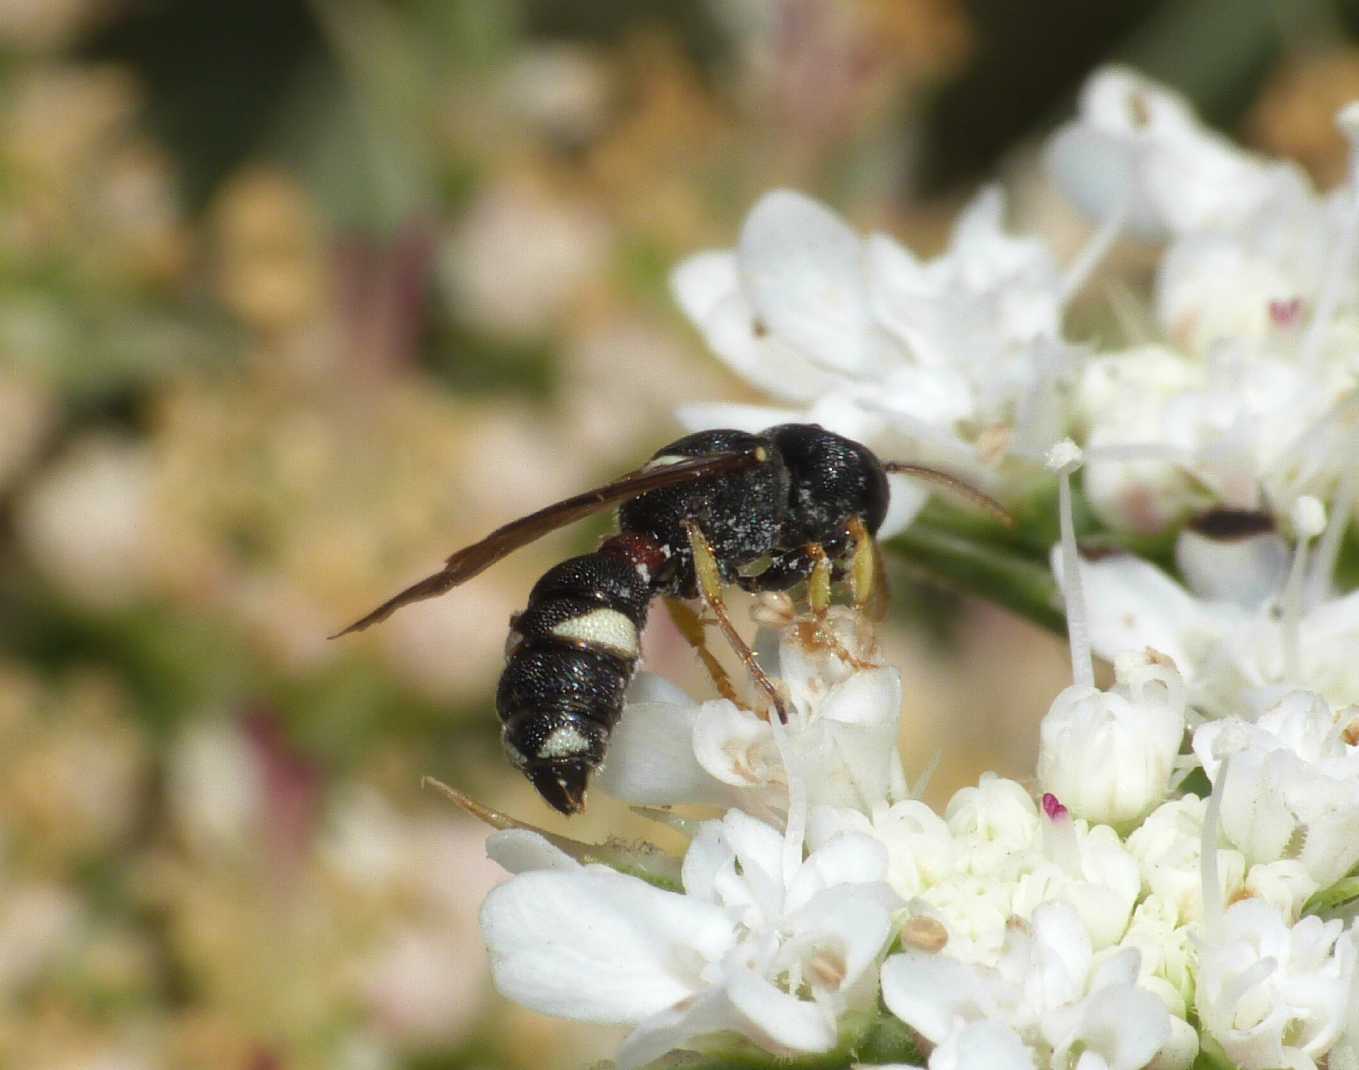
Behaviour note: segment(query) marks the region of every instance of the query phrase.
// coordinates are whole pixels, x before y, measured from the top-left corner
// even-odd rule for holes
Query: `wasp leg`
[[[851,589],[855,607],[866,613],[871,620],[882,620],[886,613],[889,591],[886,575],[877,543],[867,531],[860,517],[852,517],[847,526],[853,545],[850,570]]]
[[[744,707],[728,674],[705,643],[704,626],[699,616],[690,606],[680,599],[666,598],[664,602],[671,618],[681,635],[699,657],[719,694],[736,705]]]
[[[829,650],[846,663],[861,671],[874,667],[852,654],[840,641],[832,629],[827,626],[826,615],[830,605],[831,585],[834,569],[830,556],[821,544],[811,542],[801,551],[811,563],[807,592],[811,618],[803,621],[799,626],[804,644]],[[858,604],[856,583],[853,567],[857,562],[851,561],[850,580],[856,594],[856,608]],[[852,533],[856,521],[852,521],[848,530]]]
[[[741,660],[757,686],[767,694],[781,723],[787,723],[787,711],[779,694],[773,683],[760,667],[754,652],[744,640],[731,622],[723,600],[721,575],[710,545],[696,522],[689,520],[684,525],[688,536],[699,594],[706,607],[712,612],[723,635]]]
[[[829,608],[831,601],[832,564],[823,546],[818,543],[810,543],[803,550],[812,563],[808,581],[807,593],[809,606],[814,615],[819,618],[823,617]]]

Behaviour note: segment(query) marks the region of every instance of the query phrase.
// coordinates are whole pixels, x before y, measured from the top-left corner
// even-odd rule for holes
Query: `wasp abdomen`
[[[638,627],[632,618],[622,611],[589,599],[566,596],[533,603],[514,621],[511,636],[511,643],[532,638],[565,644],[626,659],[636,659],[639,653]]]
[[[497,695],[497,708],[503,722],[502,740],[510,760],[526,774],[549,803],[567,815],[582,809],[587,780],[603,761],[610,732],[622,712],[624,692],[636,666],[650,594],[648,581],[631,557],[607,546],[599,552],[568,560],[548,571],[532,591],[527,609],[513,620],[506,660]]]

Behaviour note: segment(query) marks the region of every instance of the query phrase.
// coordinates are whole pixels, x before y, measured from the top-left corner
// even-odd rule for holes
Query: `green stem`
[[[992,541],[982,541],[956,530],[938,527],[923,516],[901,534],[890,540],[886,546],[900,552],[911,568],[958,590],[1000,604],[1046,628],[1059,633],[1066,631],[1061,592],[1045,561],[1036,561],[1017,548]]]

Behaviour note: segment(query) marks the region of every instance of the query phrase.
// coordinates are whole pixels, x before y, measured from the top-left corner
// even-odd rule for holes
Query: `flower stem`
[[[1054,632],[1063,633],[1065,625],[1061,592],[1045,562],[1035,561],[1012,548],[933,524],[923,515],[905,531],[888,542],[888,547],[899,552],[912,568],[952,588],[998,603]]]

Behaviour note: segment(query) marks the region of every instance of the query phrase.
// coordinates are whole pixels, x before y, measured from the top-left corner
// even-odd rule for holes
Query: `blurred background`
[[[1260,150],[1298,157],[1324,185],[1344,172],[1333,110],[1359,93],[1359,3],[1234,0],[858,0],[338,0],[195,3],[166,0],[0,0],[0,1065],[66,1070],[574,1067],[602,1057],[614,1037],[508,1008],[490,992],[476,924],[477,905],[499,873],[483,854],[484,831],[418,786],[431,773],[524,820],[565,829],[500,757],[492,699],[508,617],[546,566],[591,546],[605,518],[542,540],[446,599],[410,609],[366,635],[328,644],[325,635],[492,527],[631,467],[678,432],[668,414],[678,401],[749,396],[704,350],[667,295],[667,271],[688,252],[732,243],[744,212],[765,188],[793,184],[927,252],[941,247],[956,210],[984,180],[1008,185],[1015,224],[1041,230],[1065,254],[1086,232],[1044,189],[1035,150],[1092,67],[1125,60],[1187,92],[1211,120]],[[1062,639],[919,582],[900,561],[888,656],[906,672],[908,754],[944,757],[929,792],[936,802],[986,767],[1023,777],[1032,769],[1037,718],[1069,676]],[[662,615],[646,639],[651,665],[699,691],[705,686]],[[646,831],[620,806],[597,794],[575,837]],[[1110,266],[1130,285],[1144,284],[1151,258],[1132,247]]]

